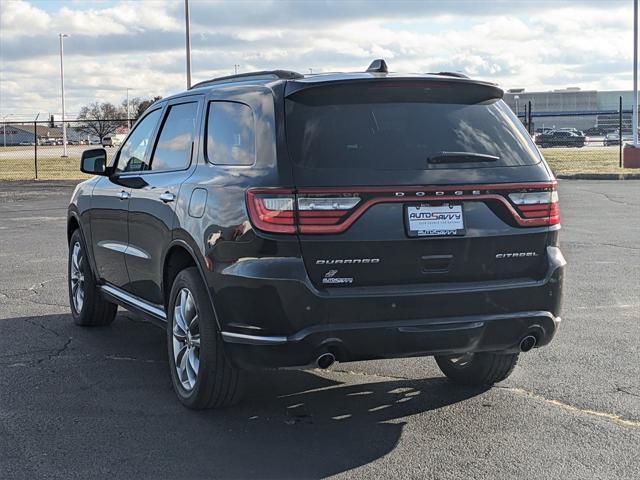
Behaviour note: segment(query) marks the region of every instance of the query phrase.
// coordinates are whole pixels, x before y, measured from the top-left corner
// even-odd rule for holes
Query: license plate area
[[[405,204],[404,211],[405,228],[409,237],[427,237],[450,236],[460,236],[466,234],[464,219],[463,205],[459,202],[442,202],[436,203]]]

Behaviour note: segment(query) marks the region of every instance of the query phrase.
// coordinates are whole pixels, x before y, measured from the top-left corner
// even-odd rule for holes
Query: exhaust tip
[[[520,348],[521,352],[527,352],[534,348],[537,342],[537,338],[533,335],[527,335],[521,340],[520,344]]]
[[[316,363],[318,367],[318,368],[325,369],[329,368],[335,361],[335,356],[331,353],[323,353],[317,358]]]

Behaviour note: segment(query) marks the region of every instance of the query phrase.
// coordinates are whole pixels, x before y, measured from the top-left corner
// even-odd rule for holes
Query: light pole
[[[190,25],[190,21],[189,0],[185,0],[185,11],[186,33],[186,56],[187,78],[187,89],[191,88],[191,48]]]
[[[65,112],[65,103],[64,80],[64,70],[63,57],[64,53],[63,48],[63,38],[70,36],[67,34],[59,33],[60,62],[61,84],[61,91],[62,113],[63,142],[63,157],[67,157],[67,137],[66,133]]]
[[[126,88],[126,107],[127,119],[128,129],[129,131],[131,127],[130,118],[130,113],[129,94],[129,90],[130,92],[131,88]]]
[[[634,33],[633,37],[634,45],[633,72],[633,107],[632,118],[633,140],[633,144],[637,149],[638,145],[638,0],[633,0],[634,6]],[[622,132],[620,132],[620,138],[622,142]]]

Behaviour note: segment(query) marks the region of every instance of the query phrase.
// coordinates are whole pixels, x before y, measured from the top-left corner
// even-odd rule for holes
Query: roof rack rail
[[[270,71],[263,71],[251,72],[219,77],[200,82],[190,87],[189,90],[207,85],[212,85],[220,83],[230,83],[236,81],[244,81],[254,79],[300,79],[305,77],[297,72],[286,70],[272,70]]]
[[[448,76],[467,79],[470,78],[470,77],[462,73],[456,72],[452,72],[442,71],[444,72],[431,73],[431,72],[428,74],[444,76]]]

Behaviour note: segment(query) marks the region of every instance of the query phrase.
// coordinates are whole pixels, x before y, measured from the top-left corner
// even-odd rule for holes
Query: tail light
[[[527,192],[510,193],[508,196],[512,203],[515,205],[520,217],[527,220],[527,224],[533,226],[556,225],[560,223],[560,216],[558,198],[558,193],[554,186],[550,190]]]
[[[296,233],[297,231],[294,219],[294,195],[292,191],[288,190],[273,189],[266,191],[261,191],[247,190],[247,205],[250,217],[255,227],[266,232],[279,233]]]
[[[360,197],[353,194],[321,195],[315,194],[306,195],[296,194],[291,190],[270,190],[248,190],[247,195],[247,204],[251,219],[257,228],[264,231],[274,233],[333,233],[343,230],[341,224],[349,214],[360,202]]]
[[[247,207],[251,221],[257,229],[272,233],[332,234],[344,232],[373,205],[380,203],[392,203],[466,201],[482,201],[500,206],[508,217],[512,218],[518,227],[533,227],[557,225],[560,221],[556,181],[547,183],[527,184],[509,184],[387,188],[383,187],[356,187],[350,191],[339,191],[335,189],[304,189],[297,191],[290,189],[251,189],[247,191]]]

